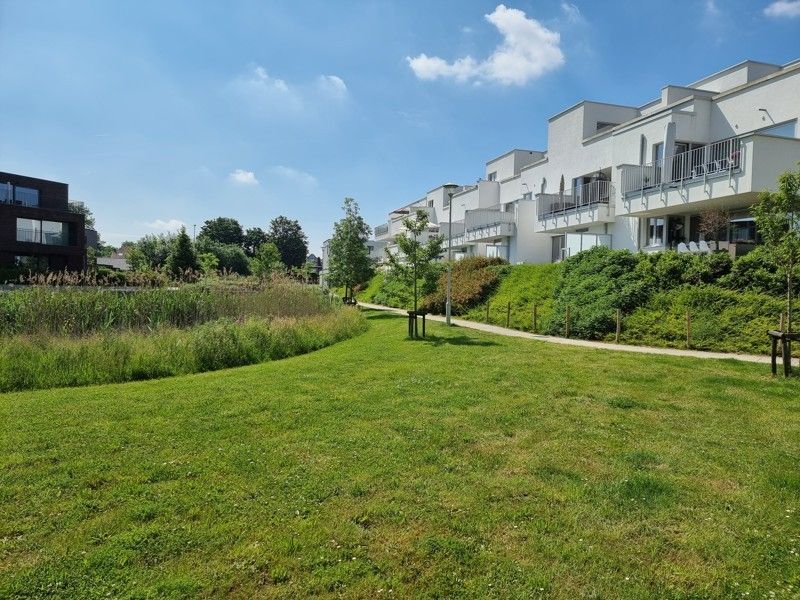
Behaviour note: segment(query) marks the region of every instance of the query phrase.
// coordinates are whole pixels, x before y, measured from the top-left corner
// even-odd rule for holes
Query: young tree
[[[253,258],[260,247],[260,246],[267,242],[267,234],[260,227],[256,227],[252,228],[248,228],[244,234],[243,249],[248,257]]]
[[[281,256],[279,251],[275,244],[268,242],[261,245],[258,249],[255,257],[251,260],[253,274],[262,279],[266,278],[277,272],[283,271],[285,267],[281,261]]]
[[[418,306],[418,281],[425,278],[433,268],[433,263],[442,253],[443,235],[430,236],[426,244],[419,242],[419,237],[427,230],[429,223],[426,211],[417,210],[414,217],[407,217],[402,221],[407,233],[395,237],[400,257],[386,250],[387,257],[393,271],[409,283],[413,282],[414,302],[414,310],[416,313]]]
[[[219,259],[215,254],[208,252],[197,255],[201,270],[202,270],[204,275],[209,276],[216,274],[219,267]]]
[[[282,263],[287,267],[299,267],[305,262],[307,254],[307,238],[297,220],[291,220],[284,216],[279,216],[270,222],[269,230],[267,233],[267,240],[275,245],[280,253]]]
[[[136,242],[133,245],[127,253],[127,257],[131,267],[135,270],[157,269],[165,265],[168,258],[173,249],[176,239],[174,234],[164,234],[160,235],[146,235]]]
[[[699,219],[699,231],[703,234],[706,239],[715,241],[715,249],[719,251],[719,240],[722,236],[727,237],[727,233],[730,226],[730,212],[723,208],[711,208],[701,212]]]
[[[329,285],[345,287],[345,297],[351,297],[353,287],[370,279],[374,272],[374,266],[369,257],[369,252],[366,245],[372,230],[360,214],[357,202],[351,198],[345,198],[343,208],[345,214],[344,218],[334,224],[334,232],[329,244],[329,266],[328,279]]]
[[[242,227],[236,219],[224,217],[217,218],[205,221],[199,232],[198,238],[205,238],[220,244],[226,244],[241,246],[244,240],[244,233]]]
[[[778,190],[774,192],[765,191],[760,194],[758,203],[752,208],[758,230],[765,245],[772,250],[780,269],[786,280],[787,331],[792,333],[793,291],[793,273],[800,259],[800,168],[796,171],[790,171],[782,174],[778,181]]]
[[[174,245],[170,254],[167,260],[167,268],[174,276],[179,276],[187,270],[198,270],[199,266],[197,256],[191,240],[186,231],[185,227],[181,227],[180,231],[176,237]]]

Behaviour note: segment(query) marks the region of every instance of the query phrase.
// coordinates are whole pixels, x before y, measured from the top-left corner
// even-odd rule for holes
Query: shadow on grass
[[[404,316],[400,314],[395,313],[372,311],[368,313],[367,312],[366,317],[371,320],[388,319],[393,319],[404,318]],[[366,311],[370,309],[365,309]]]
[[[447,344],[461,346],[479,346],[486,347],[499,345],[495,342],[486,340],[480,340],[464,335],[442,337],[434,335],[429,335],[425,338],[419,338],[413,339],[406,337],[406,341],[425,343],[434,346],[439,346]]]

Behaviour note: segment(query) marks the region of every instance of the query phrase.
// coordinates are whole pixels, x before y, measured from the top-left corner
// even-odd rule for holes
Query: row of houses
[[[659,97],[642,106],[626,106],[585,100],[549,118],[547,150],[514,149],[487,162],[482,177],[472,185],[441,185],[390,213],[386,222],[374,228],[374,239],[369,242],[371,252],[378,262],[395,249],[395,237],[404,231],[402,219],[417,210],[426,210],[430,221],[428,235],[443,235],[456,260],[467,256],[502,257],[512,263],[541,263],[558,261],[595,246],[651,252],[669,249],[693,250],[704,240],[700,215],[709,208],[724,208],[730,215],[730,227],[720,246],[737,255],[749,250],[759,239],[749,210],[762,190],[775,187],[778,176],[800,163],[800,59],[781,66],[748,60],[684,86],[666,84]],[[326,255],[323,247],[323,276]]]

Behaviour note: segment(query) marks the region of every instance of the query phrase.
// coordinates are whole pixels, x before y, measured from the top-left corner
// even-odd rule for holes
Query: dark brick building
[[[80,270],[84,268],[86,259],[85,223],[83,214],[68,211],[68,184],[7,173],[0,171],[0,267],[17,266],[55,270]]]

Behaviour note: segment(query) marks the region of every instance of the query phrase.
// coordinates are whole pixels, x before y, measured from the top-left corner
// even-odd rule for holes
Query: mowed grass
[[[406,341],[404,319],[373,313],[368,333],[311,354],[266,364],[165,380],[0,396],[0,597],[97,598],[289,597],[402,598],[797,598],[800,582],[800,382],[769,378],[769,366],[576,349],[432,325],[428,341]]]

